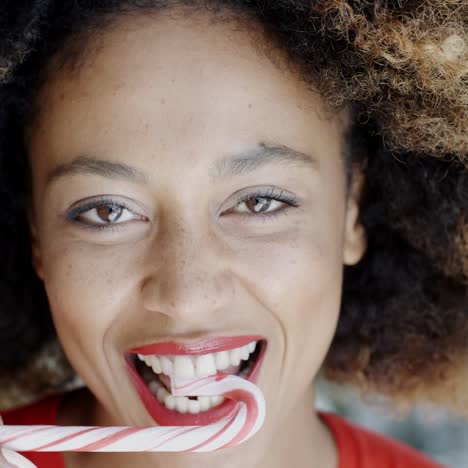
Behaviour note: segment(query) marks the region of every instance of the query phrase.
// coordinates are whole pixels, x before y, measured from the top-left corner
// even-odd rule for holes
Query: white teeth
[[[227,351],[223,351],[215,353],[215,358],[216,366],[218,370],[223,370],[230,366],[230,359],[229,352]]]
[[[173,370],[174,375],[180,378],[186,379],[195,378],[195,373],[194,364],[192,358],[188,356],[181,356],[177,355],[179,356],[175,356]]]
[[[175,397],[175,402],[176,410],[181,413],[186,413],[188,410],[188,404],[189,400],[187,397],[181,396],[177,396],[179,397]]]
[[[230,361],[231,365],[235,366],[239,365],[239,364],[241,360],[241,351],[239,348],[235,348],[237,349],[230,350],[229,355],[230,353]]]
[[[197,398],[200,403],[200,407],[201,411],[203,411],[208,410],[211,406],[211,400],[209,396],[200,396]]]
[[[203,377],[215,374],[217,369],[216,366],[215,359],[213,354],[208,354],[204,355],[200,355],[196,357],[195,362],[196,373],[196,377]]]
[[[159,383],[155,381],[151,381],[149,384],[149,388],[151,392],[155,395],[156,395],[159,388],[160,388],[160,384]]]
[[[176,406],[175,403],[175,399],[171,394],[167,394],[163,402],[168,409],[174,410]]]
[[[188,412],[192,414],[198,414],[200,411],[200,402],[197,400],[189,400],[188,405]]]
[[[248,360],[249,358],[250,353],[249,350],[249,345],[246,345],[240,349],[241,359],[244,360]]]
[[[167,375],[171,375],[172,374],[173,366],[172,362],[169,358],[165,356],[161,356],[160,358],[162,370],[163,373]]]
[[[181,413],[187,413],[196,414],[210,409],[224,402],[224,396],[200,396],[193,400],[183,396],[179,396],[175,397],[168,392],[165,387],[156,380],[152,380],[148,385],[150,390],[154,396],[170,410],[175,410]]]
[[[164,402],[167,393],[168,393],[166,389],[162,387],[160,387],[157,391],[156,395],[159,401]]]
[[[214,406],[221,404],[224,400],[224,397],[222,396],[211,396],[211,404]]]
[[[184,355],[144,355],[138,354],[138,358],[142,361],[157,374],[163,373],[170,376],[188,379],[196,377],[204,377],[215,374],[217,370],[224,370],[232,366],[236,366],[240,365],[241,360],[247,361],[251,353],[255,351],[257,342],[254,341],[241,347],[223,351],[194,356]]]
[[[155,356],[152,356],[151,359],[151,366],[154,372],[156,373],[160,373],[162,372],[161,363],[159,357]]]

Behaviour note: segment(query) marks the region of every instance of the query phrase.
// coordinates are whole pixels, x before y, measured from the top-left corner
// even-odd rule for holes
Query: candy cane
[[[165,426],[143,427],[23,426],[0,426],[0,447],[17,451],[52,452],[78,451],[83,452],[168,452],[172,451],[209,452],[237,445],[252,437],[262,426],[265,418],[265,402],[261,391],[255,384],[240,377],[219,373],[215,375],[186,381],[171,381],[173,395],[198,396],[220,395],[238,401],[237,410],[231,415],[215,423],[204,426]]]

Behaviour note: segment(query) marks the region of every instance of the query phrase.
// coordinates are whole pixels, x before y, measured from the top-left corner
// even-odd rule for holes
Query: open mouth
[[[151,345],[131,350],[127,357],[130,376],[148,412],[159,425],[181,426],[186,425],[203,425],[210,424],[230,415],[236,408],[237,402],[225,398],[221,395],[213,396],[172,396],[171,391],[171,378],[175,376],[185,379],[204,377],[220,372],[241,377],[255,383],[266,348],[266,341],[257,337],[224,338],[215,339],[216,345],[186,347],[172,343]]]

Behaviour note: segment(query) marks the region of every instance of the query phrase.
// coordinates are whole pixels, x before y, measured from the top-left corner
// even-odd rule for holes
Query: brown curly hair
[[[64,44],[73,44],[73,61],[84,46],[77,38],[84,38],[96,28],[103,28],[118,15],[171,7],[207,7],[219,16],[229,10],[260,24],[272,44],[280,47],[305,81],[314,86],[333,109],[350,106],[353,116],[347,168],[350,177],[355,163],[363,166],[367,176],[360,217],[368,236],[368,248],[362,260],[355,266],[345,267],[341,312],[336,335],[324,364],[325,375],[339,382],[359,384],[367,393],[377,391],[404,403],[423,398],[462,408],[466,403],[459,381],[463,376],[463,358],[468,348],[468,2],[464,0],[276,0],[81,0],[17,0],[4,6],[0,20],[0,184],[3,213],[0,232],[1,257],[6,259],[0,267],[0,340],[5,351],[0,357],[1,384],[4,389],[8,378],[55,337],[43,285],[32,270],[25,206],[30,195],[27,156],[22,139],[48,59],[64,49]]]
[[[320,15],[323,27],[347,41],[353,48],[346,51],[345,68],[332,67],[324,73],[331,79],[332,86],[329,91],[329,98],[336,102],[352,101],[365,102],[367,114],[378,122],[381,132],[386,135],[389,146],[397,150],[412,151],[440,156],[457,155],[467,166],[468,144],[468,3],[463,0],[441,1],[437,0],[390,2],[377,2],[329,0],[313,5],[311,13]]]

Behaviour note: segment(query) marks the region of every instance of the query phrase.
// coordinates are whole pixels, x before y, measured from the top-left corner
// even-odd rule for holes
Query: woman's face
[[[357,263],[366,247],[362,228],[357,222],[357,189],[346,202],[344,171],[341,156],[347,115],[325,116],[321,99],[285,67],[281,69],[261,53],[243,30],[228,24],[160,15],[156,18],[122,20],[99,38],[99,45],[87,58],[77,73],[53,71],[38,98],[40,111],[27,141],[32,163],[34,214],[31,218],[35,268],[45,285],[56,329],[70,361],[95,396],[110,425],[146,425],[155,423],[130,377],[126,358],[131,349],[159,342],[192,343],[208,337],[260,336],[268,344],[256,378],[267,403],[267,419],[261,432],[248,442],[251,450],[231,449],[237,467],[262,456],[278,428],[288,425],[288,416],[302,401],[327,352],[335,330],[340,305],[343,264]],[[203,466],[227,466],[229,458],[220,452],[203,457]],[[168,454],[173,467],[192,454]],[[310,419],[314,415],[310,393]]]

